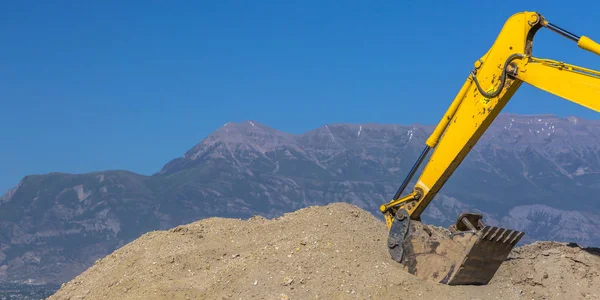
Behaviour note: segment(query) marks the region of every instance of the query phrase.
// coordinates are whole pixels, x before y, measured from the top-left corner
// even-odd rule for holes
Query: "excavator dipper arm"
[[[543,16],[535,12],[522,12],[509,17],[492,46],[485,55],[475,62],[474,68],[437,126],[426,142],[425,148],[392,200],[380,208],[390,232],[388,246],[392,258],[408,267],[411,273],[435,278],[445,284],[487,284],[503,261],[525,233],[485,225],[478,214],[463,213],[450,229],[455,248],[462,250],[463,254],[446,255],[449,266],[435,271],[417,267],[420,259],[430,259],[444,254],[436,253],[440,240],[428,243],[420,238],[417,244],[415,231],[419,230],[418,222],[422,213],[519,88],[523,82],[596,111],[600,111],[600,72],[550,60],[532,57],[533,37],[540,28],[547,28],[577,42],[579,47],[600,55],[600,46],[585,36],[579,37],[546,21]],[[407,196],[400,196],[431,149],[434,150],[412,190]]]

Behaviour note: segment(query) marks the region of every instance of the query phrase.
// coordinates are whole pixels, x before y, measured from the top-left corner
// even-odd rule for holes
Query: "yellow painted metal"
[[[458,103],[456,110],[443,131],[443,136],[439,140],[430,158],[418,180],[415,189],[421,195],[414,206],[407,208],[411,219],[419,219],[421,214],[496,117],[522,83],[507,77],[504,86],[499,95],[486,101],[481,101],[483,97],[472,80],[468,79],[465,85],[466,93],[452,102],[451,108]],[[482,63],[476,73],[477,80],[483,89],[488,90],[493,89],[499,85],[504,64],[511,54],[531,54],[531,41],[534,34],[541,26],[539,20],[543,18],[535,12],[522,12],[513,15],[505,23],[493,45],[482,59]],[[434,132],[430,138],[435,139],[442,133]]]
[[[397,208],[401,207],[408,201],[410,201],[414,200],[414,194],[412,193],[403,197],[392,201],[386,204],[384,204],[380,206],[380,210],[384,215],[384,220],[385,218],[387,228],[390,229],[392,225],[394,217],[394,212],[396,211],[392,211],[389,209],[393,207]]]
[[[589,51],[598,55],[600,55],[600,44],[597,43],[588,37],[584,36],[581,36],[578,42],[578,46],[583,49]]]
[[[409,194],[409,195],[403,197],[396,200],[394,200],[386,204],[381,205],[380,207],[380,211],[383,212],[387,211],[390,207],[397,206],[402,204],[408,201],[414,200],[414,196],[413,194]]]
[[[467,79],[426,143],[434,150],[410,194],[400,199],[395,199],[380,207],[386,218],[386,222],[392,222],[394,213],[400,206],[407,210],[411,219],[419,220],[421,214],[515,93],[524,81],[536,87],[599,112],[600,106],[600,79],[599,72],[550,60],[532,58],[533,37],[538,30],[549,24],[540,13],[532,12],[521,12],[513,15],[506,21],[493,44],[485,54],[474,63],[475,70]],[[600,55],[600,46],[587,37],[581,37],[577,44],[581,48]],[[514,74],[504,73],[506,69],[516,71]],[[478,82],[481,90],[476,86]]]
[[[388,230],[390,229],[393,223],[394,215],[393,215],[390,213],[386,213],[385,212],[384,217]]]
[[[472,84],[470,76],[465,82],[457,95],[445,114],[440,121],[436,127],[434,131],[427,140],[426,143],[429,147],[434,148],[437,144],[442,134],[445,130],[450,121],[454,116],[468,89]]]
[[[578,104],[594,111],[600,112],[600,72],[552,60],[529,57],[515,61],[518,71],[516,75],[517,78],[540,89]]]
[[[534,12],[522,12],[513,15],[508,19],[491,47],[474,65],[475,69],[470,74],[433,132],[426,141],[427,147],[405,180],[410,180],[425,154],[432,148],[433,152],[411,192],[380,207],[389,230],[388,247],[392,259],[405,265],[410,273],[426,278],[431,277],[439,282],[453,285],[466,284],[487,284],[524,233],[491,226],[486,226],[477,214],[461,214],[451,231],[454,235],[435,234],[430,230],[426,230],[419,221],[421,214],[522,84],[525,83],[593,110],[600,112],[600,72],[548,59],[536,58],[532,56],[533,37],[538,30],[545,27],[577,42],[580,48],[600,55],[600,46],[585,36],[580,38],[546,21],[542,15]],[[406,185],[405,181],[395,196],[400,195]]]

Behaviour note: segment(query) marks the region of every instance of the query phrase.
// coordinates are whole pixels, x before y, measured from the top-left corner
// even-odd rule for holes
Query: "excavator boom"
[[[585,36],[580,37],[548,22],[541,14],[534,12],[522,12],[513,15],[507,20],[492,46],[485,55],[475,62],[474,68],[426,143],[424,150],[391,201],[380,208],[389,230],[388,247],[393,259],[405,265],[411,273],[447,284],[487,284],[506,257],[523,236],[523,232],[485,225],[480,214],[462,213],[446,235],[439,236],[433,235],[426,225],[420,223],[420,216],[515,93],[524,82],[538,88],[593,110],[600,112],[600,72],[547,59],[532,57],[533,39],[538,30],[546,28],[576,42],[580,48],[600,55],[600,45]],[[401,195],[432,148],[434,150],[410,193],[405,196]]]

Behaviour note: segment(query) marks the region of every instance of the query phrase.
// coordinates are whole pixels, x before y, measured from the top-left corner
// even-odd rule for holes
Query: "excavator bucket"
[[[485,285],[491,280],[502,263],[523,236],[524,232],[485,225],[480,214],[464,213],[459,216],[456,223],[448,229],[426,225],[418,221],[411,220],[404,209],[400,209],[396,214],[396,218],[391,226],[388,241],[389,252],[394,260],[404,265],[408,272],[419,277],[450,285]]]

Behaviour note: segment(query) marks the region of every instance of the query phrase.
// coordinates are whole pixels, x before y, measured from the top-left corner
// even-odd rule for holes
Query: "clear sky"
[[[169,160],[179,156],[226,122],[253,120],[284,131],[298,133],[329,123],[410,123],[433,124],[437,122],[464,81],[473,64],[490,46],[506,19],[513,13],[525,10],[541,12],[552,22],[573,32],[600,40],[600,1],[255,1],[4,1],[0,6],[0,102],[0,195],[26,175],[57,171],[77,173],[110,169],[125,169],[144,174],[155,173]],[[544,113],[598,119],[598,114],[532,88],[523,87],[504,111],[527,114]],[[577,48],[576,44],[544,29],[537,36],[533,53],[539,57],[548,57],[600,70],[600,58]]]

